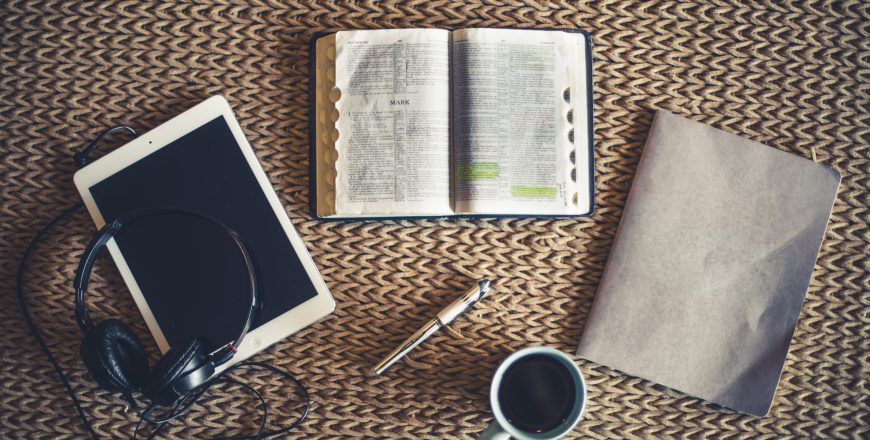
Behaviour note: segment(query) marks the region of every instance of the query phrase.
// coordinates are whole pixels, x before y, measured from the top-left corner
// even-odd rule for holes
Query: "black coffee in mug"
[[[502,411],[509,423],[525,432],[534,433],[548,432],[560,426],[570,416],[577,397],[577,392],[571,372],[561,361],[549,355],[534,354],[519,359],[506,370],[499,387],[498,401]]]

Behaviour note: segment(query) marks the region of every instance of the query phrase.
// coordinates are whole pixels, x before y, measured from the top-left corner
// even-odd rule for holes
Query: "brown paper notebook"
[[[810,161],[666,112],[659,112],[654,119],[602,279],[577,352],[579,356],[748,414],[763,416],[769,411],[841,178],[837,171]]]

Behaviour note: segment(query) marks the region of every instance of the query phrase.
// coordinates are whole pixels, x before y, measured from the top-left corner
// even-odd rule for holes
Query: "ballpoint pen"
[[[468,290],[459,298],[445,308],[414,334],[407,339],[371,370],[372,375],[379,375],[438,330],[447,325],[457,317],[463,313],[485,296],[489,289],[490,281],[485,279],[478,282]]]

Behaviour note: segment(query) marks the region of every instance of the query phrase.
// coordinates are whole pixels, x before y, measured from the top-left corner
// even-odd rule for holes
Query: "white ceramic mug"
[[[515,352],[503,361],[496,371],[492,381],[490,393],[490,403],[495,419],[480,436],[478,440],[506,440],[512,438],[516,440],[551,440],[561,438],[575,428],[581,419],[584,412],[587,398],[587,393],[585,381],[578,366],[570,357],[561,351],[550,347],[531,347]],[[530,432],[524,431],[511,424],[503,412],[499,400],[499,391],[502,384],[502,380],[509,367],[521,359],[532,355],[544,355],[550,357],[563,365],[570,374],[576,393],[572,408],[565,420],[558,426],[545,432]]]

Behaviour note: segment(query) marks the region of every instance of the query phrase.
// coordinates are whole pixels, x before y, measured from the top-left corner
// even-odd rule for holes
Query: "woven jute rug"
[[[589,407],[574,436],[601,438],[723,438],[816,437],[865,438],[869,437],[870,278],[868,264],[870,181],[870,3],[859,1],[780,2],[678,1],[521,2],[509,0],[322,3],[295,1],[204,0],[171,2],[31,1],[4,0],[0,5],[0,134],[2,220],[0,224],[1,438],[81,438],[86,435],[60,382],[24,325],[14,293],[14,273],[25,245],[43,223],[78,200],[69,155],[109,124],[127,123],[144,132],[213,94],[226,95],[287,211],[336,298],[337,309],[328,319],[286,339],[255,359],[287,368],[305,381],[313,400],[310,416],[293,438],[472,438],[491,420],[487,399],[489,381],[499,361],[519,347],[546,344],[572,353],[582,331],[625,201],[654,109],[664,109],[806,158],[814,147],[818,161],[840,170],[843,181],[770,415],[764,418],[749,417],[577,358],[589,384]],[[445,219],[402,221],[321,222],[312,219],[308,209],[307,105],[308,41],[315,32],[384,27],[473,27],[584,28],[594,39],[596,212],[590,219]],[[71,282],[76,261],[94,228],[81,212],[59,226],[34,255],[26,281],[28,301],[53,353],[58,357],[101,437],[129,437],[136,419],[118,395],[96,389],[78,356],[79,332],[73,320]],[[447,331],[440,332],[383,377],[367,377],[370,367],[472,280],[485,275],[495,280],[494,293]],[[198,438],[255,431],[259,421],[256,402],[242,389],[230,387],[197,405],[184,420],[173,422],[165,437]],[[149,343],[153,361],[158,354],[115,268],[107,258],[97,264],[91,303],[97,317],[121,316]],[[243,376],[263,389],[278,416],[295,416],[294,389],[260,373]],[[119,135],[100,154],[125,141]]]

